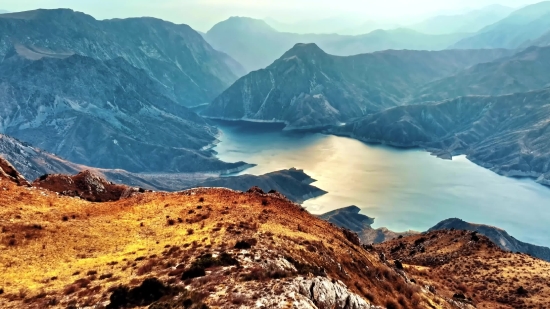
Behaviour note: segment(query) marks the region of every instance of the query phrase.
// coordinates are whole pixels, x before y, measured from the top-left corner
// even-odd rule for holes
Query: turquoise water
[[[353,139],[315,133],[292,133],[282,131],[282,124],[259,124],[240,122],[215,122],[223,133],[216,148],[219,158],[227,162],[242,161],[258,165],[241,173],[258,175],[277,170],[294,167],[302,169],[318,181],[312,184],[330,193],[321,197],[307,201],[303,204],[312,213],[319,214],[350,205],[358,205],[364,214],[376,218],[374,227],[385,227],[398,231],[411,230],[424,231],[444,219],[455,217],[471,222],[493,225],[504,229],[519,240],[550,247],[550,189],[527,179],[519,179],[503,177],[470,162],[464,157],[456,157],[452,161],[439,159],[422,150],[402,150],[379,145],[369,145]]]

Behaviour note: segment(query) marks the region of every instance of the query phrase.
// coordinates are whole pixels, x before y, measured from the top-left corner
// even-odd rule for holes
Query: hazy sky
[[[99,19],[121,17],[152,16],[178,23],[186,23],[198,30],[206,31],[214,24],[231,16],[246,16],[258,18],[264,18],[269,17],[286,22],[350,16],[348,17],[382,20],[396,20],[413,17],[433,15],[437,12],[456,12],[468,8],[477,8],[497,3],[508,6],[517,7],[541,1],[521,0],[374,0],[152,0],[0,0],[0,9],[11,11],[29,10],[39,8],[70,8],[90,14]]]

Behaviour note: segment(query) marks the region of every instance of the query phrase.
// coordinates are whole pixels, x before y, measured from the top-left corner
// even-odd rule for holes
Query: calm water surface
[[[303,204],[312,213],[319,214],[350,205],[360,206],[363,214],[377,218],[373,227],[387,227],[395,231],[413,230],[424,231],[444,219],[455,217],[471,222],[493,225],[506,229],[510,234],[523,241],[550,247],[550,189],[527,179],[516,179],[503,177],[470,162],[464,157],[457,157],[451,161],[439,159],[421,150],[401,150],[379,145],[368,145],[353,139],[313,133],[291,133],[282,131],[282,125],[238,122],[216,122],[224,135],[220,137],[221,143],[215,148],[221,160],[232,162],[241,160],[258,165],[241,173],[259,175],[277,170],[295,167],[301,169],[318,181],[312,184],[330,193],[321,197],[307,201]]]

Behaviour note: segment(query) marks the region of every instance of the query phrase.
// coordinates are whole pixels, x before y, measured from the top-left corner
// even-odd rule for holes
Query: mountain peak
[[[15,19],[32,20],[41,19],[71,17],[77,17],[95,20],[93,17],[84,13],[75,11],[71,9],[60,8],[58,9],[39,9],[27,11],[18,12],[1,14],[0,18],[5,19]]]
[[[320,54],[322,55],[326,55],[326,54],[317,44],[313,43],[297,43],[281,57],[283,59],[288,58],[294,56],[315,56]]]
[[[267,24],[264,20],[256,19],[248,17],[232,16],[226,20],[218,23],[211,28],[207,33],[220,32],[234,32],[238,31],[255,32],[277,32],[276,30]]]

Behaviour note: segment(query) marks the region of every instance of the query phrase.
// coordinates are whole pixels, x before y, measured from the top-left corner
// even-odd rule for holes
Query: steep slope
[[[550,46],[545,47],[530,47],[510,57],[495,60],[491,62],[481,63],[460,72],[456,74],[430,83],[421,88],[415,95],[414,102],[438,101],[468,95],[500,95],[512,93],[523,92],[544,88],[550,86],[550,77],[547,73],[550,69]]]
[[[550,248],[530,244],[522,242],[509,235],[506,231],[496,227],[480,224],[472,224],[456,218],[452,218],[440,222],[433,227],[429,229],[429,231],[448,230],[454,229],[455,230],[465,230],[479,233],[487,237],[501,248],[504,250],[512,252],[521,252],[546,261],[550,261]]]
[[[404,106],[389,109],[376,114],[370,115],[343,127],[331,129],[332,133],[350,136],[368,142],[377,142],[402,147],[422,147],[442,157],[449,158],[453,155],[465,154],[472,161],[502,175],[538,178],[538,181],[545,184],[548,177],[550,163],[550,134],[548,134],[550,114],[550,89],[495,97],[483,96],[462,97],[434,104],[427,104]]]
[[[327,192],[309,184],[316,181],[310,178],[303,170],[289,169],[274,172],[259,176],[251,175],[242,175],[234,177],[218,177],[205,180],[194,185],[191,187],[221,187],[236,190],[244,191],[251,187],[256,186],[262,189],[266,192],[274,190],[282,193],[291,200],[297,203],[301,203],[308,199],[320,196],[327,193]]]
[[[441,35],[429,35],[408,29],[378,30],[356,36],[332,34],[301,34],[282,32],[277,31],[262,20],[242,17],[233,17],[217,24],[204,35],[205,39],[215,48],[226,53],[244,65],[248,72],[264,68],[297,43],[314,43],[330,54],[346,56],[383,50],[394,49],[441,50],[465,37],[466,34],[456,33]]]
[[[290,50],[266,69],[253,72],[241,78],[203,110],[202,114],[208,117],[227,119],[239,119],[259,121],[278,121],[287,123],[290,128],[318,127],[337,124],[350,119],[398,105],[415,90],[425,83],[457,72],[462,69],[478,63],[493,60],[509,54],[507,50],[447,51],[434,52],[422,51],[389,51],[345,57],[331,56],[314,44],[298,44]]]
[[[506,17],[514,10],[512,8],[496,4],[490,6],[460,14],[452,15],[440,15],[429,18],[419,23],[410,26],[411,29],[428,34],[440,34],[463,33],[473,33],[478,31],[485,27],[497,22]]]
[[[482,29],[477,33],[472,36],[459,41],[450,47],[452,49],[466,49],[489,48],[508,48],[512,49],[520,47],[527,41],[533,40],[538,38],[545,33],[550,30],[550,1],[545,1],[535,4],[529,5],[511,13],[509,16],[497,22]]]
[[[96,203],[57,195],[46,190],[20,187],[11,182],[0,180],[0,186],[4,188],[0,202],[0,217],[2,224],[0,263],[7,266],[0,277],[0,307],[5,308],[57,308],[105,306],[109,308],[144,308],[182,308],[182,302],[185,308],[250,308],[254,307],[319,309],[326,308],[374,309],[372,303],[391,308],[453,308],[448,301],[407,280],[405,274],[380,259],[378,255],[360,246],[356,235],[317,218],[277,194],[245,193],[222,189],[198,189],[174,193],[145,193],[114,202]]]
[[[210,152],[200,150],[214,142],[217,130],[191,111],[169,99],[160,85],[152,81],[143,70],[137,69],[121,58],[103,61],[78,55],[61,58],[44,57],[38,60],[27,60],[15,51],[0,66],[0,131],[77,163],[103,168],[119,168],[134,172],[187,172],[228,170],[243,165],[224,163],[214,158]]]
[[[213,49],[199,34],[186,25],[178,25],[152,18],[136,18],[99,21],[88,15],[64,9],[55,10],[38,10],[0,15],[0,57],[4,58],[13,48],[19,49],[29,57],[36,59],[46,56],[64,56],[77,54],[101,60],[106,60],[122,57],[133,66],[142,69],[168,93],[170,99],[183,105],[190,106],[208,102],[220,93],[243,73],[242,68],[230,57]]]
[[[31,186],[31,184],[26,180],[24,176],[20,174],[14,166],[8,161],[1,157],[0,158],[0,179],[2,179],[13,182],[14,183],[21,186]]]
[[[348,229],[358,234],[359,237],[362,243],[367,244],[380,243],[399,237],[408,236],[418,234],[418,232],[411,231],[400,233],[391,231],[386,228],[381,228],[375,229],[370,226],[374,223],[374,219],[359,213],[362,210],[356,206],[351,206],[339,209],[317,216],[320,218],[343,228]]]
[[[397,260],[396,264],[403,267],[418,284],[425,286],[461,304],[472,304],[478,308],[504,308],[508,309],[531,308],[547,308],[550,304],[546,296],[550,294],[550,288],[547,283],[550,275],[550,263],[526,255],[503,251],[487,238],[474,232],[458,231],[436,231],[421,235],[398,239],[375,246],[375,250],[381,250],[387,259]]]

